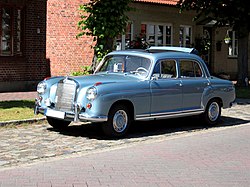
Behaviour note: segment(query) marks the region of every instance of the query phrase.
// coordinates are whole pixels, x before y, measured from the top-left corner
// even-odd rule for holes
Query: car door
[[[179,59],[180,73],[181,80],[182,82],[183,100],[182,106],[183,104],[183,110],[187,111],[198,110],[202,109],[202,100],[203,94],[205,90],[209,84],[209,82],[205,75],[205,73],[201,65],[198,61],[187,59],[181,59],[180,61]]]
[[[182,105],[182,86],[181,81],[178,77],[177,70],[177,62],[174,60],[160,60],[156,65],[153,72],[151,81],[150,85],[152,97],[151,95],[151,115],[154,116],[161,115],[165,115],[177,112],[181,109]]]

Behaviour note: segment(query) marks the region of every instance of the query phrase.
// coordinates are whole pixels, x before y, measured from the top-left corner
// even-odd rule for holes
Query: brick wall
[[[47,4],[46,0],[0,0],[0,6],[9,6],[14,7],[13,12],[14,17],[13,22],[13,49],[14,51],[12,56],[0,56],[0,91],[17,91],[23,90],[34,89],[36,83],[49,75],[48,66],[46,62],[46,10]],[[22,13],[21,26],[22,24],[22,55],[18,54],[17,51],[17,9],[21,9]],[[38,33],[38,29],[40,32]]]
[[[26,65],[27,71],[26,80],[40,80],[44,78],[48,75],[47,70],[48,66],[46,60],[46,11],[47,5],[46,0],[34,0],[36,1],[29,0],[27,3],[26,7],[25,30],[25,55],[27,59],[28,64]]]
[[[84,36],[76,40],[76,36],[79,32],[77,24],[80,19],[79,13],[78,9],[80,4],[83,4],[89,0],[48,0],[47,5],[47,57],[50,63],[51,73],[52,76],[61,75],[70,75],[74,71],[79,71],[83,65],[91,65],[93,54],[93,50],[89,47],[92,43],[92,38]]]

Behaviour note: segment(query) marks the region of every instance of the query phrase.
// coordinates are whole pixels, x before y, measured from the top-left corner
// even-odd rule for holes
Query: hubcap
[[[209,107],[208,112],[208,116],[211,121],[216,121],[218,117],[220,112],[220,108],[218,103],[217,102],[213,102]]]
[[[127,113],[123,110],[118,110],[115,114],[113,120],[113,126],[115,131],[119,133],[123,132],[126,128],[128,123],[128,118]]]

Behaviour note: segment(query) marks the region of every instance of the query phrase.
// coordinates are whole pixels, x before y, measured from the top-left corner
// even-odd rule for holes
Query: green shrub
[[[78,71],[74,72],[71,73],[72,76],[78,76],[87,75],[91,74],[91,66],[85,65],[87,66],[82,66],[82,71]]]

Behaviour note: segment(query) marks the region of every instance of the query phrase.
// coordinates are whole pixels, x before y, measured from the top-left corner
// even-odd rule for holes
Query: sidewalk
[[[35,91],[31,92],[12,92],[0,93],[0,101],[4,101],[19,100],[35,100],[35,99],[37,96],[37,92]]]

